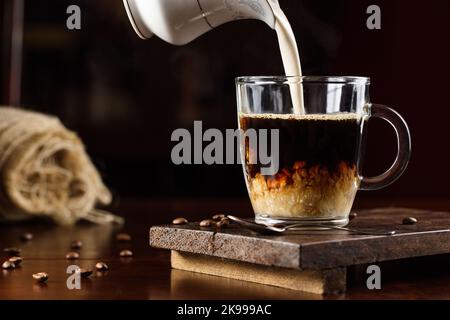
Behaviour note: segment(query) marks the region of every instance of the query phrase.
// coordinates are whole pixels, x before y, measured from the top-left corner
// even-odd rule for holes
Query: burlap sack
[[[96,204],[109,204],[111,200],[111,195],[86,153],[83,144],[76,134],[66,129],[57,118],[43,114],[7,107],[0,107],[0,219],[11,221],[21,220],[34,216],[46,216],[61,224],[72,224],[82,218],[99,223],[112,221],[121,222],[121,219],[106,212],[94,209]]]

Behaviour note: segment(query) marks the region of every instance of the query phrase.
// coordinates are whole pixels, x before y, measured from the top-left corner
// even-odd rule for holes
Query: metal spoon
[[[307,225],[303,224],[295,224],[287,226],[268,226],[254,222],[249,221],[230,215],[226,215],[229,219],[249,229],[256,231],[260,233],[283,233],[291,229],[296,228],[305,228],[316,227],[328,229],[342,230],[356,234],[367,235],[372,235],[389,236],[393,235],[397,232],[392,230],[386,231],[376,231],[353,229],[345,227],[316,224]]]

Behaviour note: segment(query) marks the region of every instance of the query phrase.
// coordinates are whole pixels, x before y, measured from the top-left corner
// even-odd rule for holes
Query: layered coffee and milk
[[[242,130],[279,129],[279,171],[275,175],[267,176],[261,173],[261,163],[251,163],[250,155],[257,154],[257,150],[251,150],[252,146],[248,141],[243,141],[244,170],[249,194],[257,219],[301,220],[328,219],[346,219],[359,186],[360,179],[358,175],[357,164],[359,149],[360,125],[361,118],[355,114],[338,113],[334,114],[307,114],[304,103],[302,83],[293,81],[289,86],[292,105],[292,114],[239,114],[240,127]],[[269,0],[275,19],[275,30],[277,34],[286,76],[301,76],[302,72],[298,50],[294,34],[288,20],[279,6],[278,1]]]
[[[254,129],[279,129],[279,170],[277,174],[270,176],[261,175],[261,163],[251,164],[250,155],[256,152],[248,141],[243,141],[244,165],[247,186],[254,211],[257,217],[268,217],[272,219],[311,219],[322,218],[326,219],[344,217],[349,213],[360,182],[357,167],[359,144],[360,117],[355,114],[302,115],[258,114],[240,114],[239,118],[241,130]]]

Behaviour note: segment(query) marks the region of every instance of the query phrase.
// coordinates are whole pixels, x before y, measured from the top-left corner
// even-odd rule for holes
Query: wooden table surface
[[[183,216],[192,221],[208,217],[213,213],[225,212],[243,216],[251,216],[251,209],[247,199],[123,199],[113,208],[114,212],[127,218],[123,229],[112,226],[97,226],[85,223],[72,227],[59,227],[43,222],[32,222],[10,225],[0,225],[0,248],[11,247],[22,248],[23,266],[11,271],[1,270],[0,279],[0,300],[13,299],[315,299],[450,299],[450,255],[444,255],[410,259],[380,264],[382,272],[382,290],[368,290],[365,285],[367,277],[365,265],[350,268],[348,275],[350,284],[346,294],[322,296],[240,281],[170,269],[169,252],[150,248],[148,244],[148,230],[151,225],[167,223],[177,216]],[[450,199],[425,199],[416,197],[407,199],[379,199],[375,198],[359,199],[355,206],[365,208],[394,205],[398,206],[450,211]],[[68,290],[66,283],[68,276],[66,270],[69,265],[75,264],[81,267],[92,268],[98,260],[108,263],[109,269],[106,273],[94,273],[90,278],[81,280],[81,290]],[[65,256],[72,240],[82,240],[84,245],[80,251],[80,259],[73,261],[66,260]],[[32,278],[32,274],[40,271],[49,273],[49,281],[45,284],[36,284]],[[115,239],[115,234],[123,231],[128,233],[133,237],[131,243],[118,243]],[[119,258],[119,252],[123,249],[131,249],[134,253],[133,258]],[[34,233],[34,240],[27,242],[22,242],[19,237],[26,232]],[[6,259],[5,254],[1,252],[2,261]]]

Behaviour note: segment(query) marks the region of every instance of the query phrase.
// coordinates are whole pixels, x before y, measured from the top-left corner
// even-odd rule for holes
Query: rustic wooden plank
[[[432,255],[450,253],[450,232],[446,231],[431,231],[427,232],[409,234],[405,233],[385,238],[385,237],[368,238],[363,240],[349,240],[330,242],[305,244],[301,245],[301,261],[300,265],[302,269],[319,269],[369,263]]]
[[[372,236],[351,234],[341,231],[310,231],[279,236],[261,235],[235,225],[216,233],[214,229],[207,230],[200,228],[197,222],[182,226],[169,225],[152,227],[150,231],[150,245],[155,247],[186,252],[196,253],[264,265],[296,269],[329,269],[358,264],[430,255],[450,253],[450,213],[401,208],[381,208],[377,209],[359,211],[356,219],[351,222],[350,226],[356,228],[393,229],[397,231],[396,236]],[[402,219],[407,216],[415,216],[420,221],[415,225],[401,225]]]
[[[346,289],[346,268],[342,268],[322,270],[299,270],[265,266],[232,260],[197,254],[171,251],[171,264],[172,268],[182,270],[218,276],[268,285],[317,294],[322,294],[343,293]]]
[[[201,254],[243,261],[251,263],[298,269],[300,269],[298,244],[290,243],[258,237],[256,234],[242,235],[248,230],[241,230],[235,226],[225,232],[216,232],[209,230],[199,230],[198,224],[188,224],[190,225],[175,228],[168,226],[158,226],[150,228],[150,245],[154,247]]]

